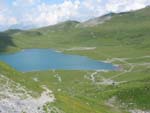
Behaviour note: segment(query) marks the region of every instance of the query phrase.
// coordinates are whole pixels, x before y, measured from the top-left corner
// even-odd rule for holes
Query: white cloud
[[[65,1],[64,3],[57,5],[48,5],[44,3],[40,4],[36,7],[32,9],[33,10],[29,12],[31,13],[28,13],[24,14],[23,18],[25,18],[24,22],[32,23],[33,24],[37,24],[38,22],[38,26],[46,25],[50,25],[55,24],[59,22],[67,20],[72,18],[78,15],[78,10],[80,3],[79,1],[72,2],[70,1]]]
[[[56,4],[47,4],[41,0],[15,0],[12,2],[12,6],[6,7],[6,5],[4,5],[4,0],[0,0],[0,28],[5,27],[5,28],[14,24],[20,24],[20,28],[22,27],[21,25],[27,25],[31,26],[31,25],[39,27],[40,26],[50,25],[55,24],[59,22],[71,19],[82,21],[84,21],[90,18],[100,16],[109,12],[119,12],[133,10],[143,8],[147,5],[150,5],[150,0],[73,0],[66,0],[62,3]]]
[[[4,2],[0,1],[0,12],[3,8],[3,3]]]
[[[6,17],[2,15],[0,15],[0,30],[4,30],[9,28],[9,26],[16,24],[17,24],[17,22],[16,18],[12,17]]]
[[[85,0],[81,2],[81,9],[82,9],[80,13],[81,16],[83,16],[82,20],[85,21],[83,20],[98,16],[102,15],[108,12],[106,11],[105,7],[105,5],[104,2],[103,4],[104,0]],[[83,13],[82,11],[83,9]]]
[[[37,3],[41,1],[39,0],[14,0],[12,4],[15,6],[19,6],[32,5]]]
[[[149,5],[146,3],[150,2],[150,0],[123,0],[125,1],[121,0],[112,0],[114,1],[110,0],[109,0],[107,4],[106,5],[107,10],[109,11],[116,12],[120,12],[133,10],[137,10],[138,9],[143,8],[147,5]]]
[[[2,12],[3,14],[4,10],[5,12],[7,8],[7,5],[4,0],[0,0],[0,16]]]
[[[10,25],[17,24],[17,22],[16,18],[13,17],[9,18],[2,15],[0,15],[0,25],[4,25],[9,26]]]

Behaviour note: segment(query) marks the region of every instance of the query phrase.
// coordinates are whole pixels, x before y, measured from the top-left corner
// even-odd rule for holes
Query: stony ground
[[[30,94],[31,92],[29,91],[24,87],[19,84],[18,84],[13,81],[2,75],[0,75],[0,108],[0,113],[44,113],[43,107],[45,104],[53,102],[55,100],[54,96],[50,90],[44,86],[42,86],[45,91],[41,94],[41,96],[37,98],[33,98]]]

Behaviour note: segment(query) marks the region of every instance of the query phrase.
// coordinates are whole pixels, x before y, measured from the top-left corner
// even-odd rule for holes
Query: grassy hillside
[[[14,70],[2,63],[0,65],[0,73],[3,74],[17,82],[21,83],[23,85],[39,94],[42,90],[40,86],[45,85],[51,89],[52,89],[56,97],[56,102],[49,104],[45,106],[45,110],[52,106],[56,107],[61,111],[68,113],[128,113],[129,110],[139,109],[145,111],[150,110],[150,100],[149,102],[150,94],[150,20],[150,7],[140,10],[132,12],[116,14],[111,14],[111,19],[104,22],[104,23],[91,26],[81,26],[84,24],[74,21],[69,21],[61,23],[56,25],[43,28],[36,29],[24,31],[16,30],[12,30],[0,33],[0,50],[4,52],[12,52],[23,49],[32,48],[52,48],[66,53],[84,55],[94,59],[103,60],[119,65],[123,69],[119,71],[102,72],[80,71],[62,71],[64,70],[57,71],[35,72],[25,73],[21,73]],[[34,78],[38,79],[38,82],[34,82]],[[86,50],[87,47],[93,49]],[[94,76],[94,80],[92,79],[92,75]],[[59,81],[59,76],[62,81]]]

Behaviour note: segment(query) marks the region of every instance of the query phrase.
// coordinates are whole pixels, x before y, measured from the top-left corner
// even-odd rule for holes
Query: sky
[[[0,31],[13,28],[26,29],[34,28],[51,25],[57,24],[57,23],[69,20],[84,21],[88,20],[88,19],[101,16],[110,12],[114,12],[116,13],[140,9],[150,5],[150,0],[0,0]]]

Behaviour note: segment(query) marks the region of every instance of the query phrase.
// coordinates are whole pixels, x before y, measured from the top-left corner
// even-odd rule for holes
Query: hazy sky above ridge
[[[52,25],[63,21],[70,20],[84,21],[89,19],[90,18],[97,17],[105,14],[111,12],[122,12],[127,11],[140,9],[145,7],[146,6],[150,5],[150,0],[0,0],[0,30],[3,30],[11,28],[25,28],[40,27],[50,25]]]

